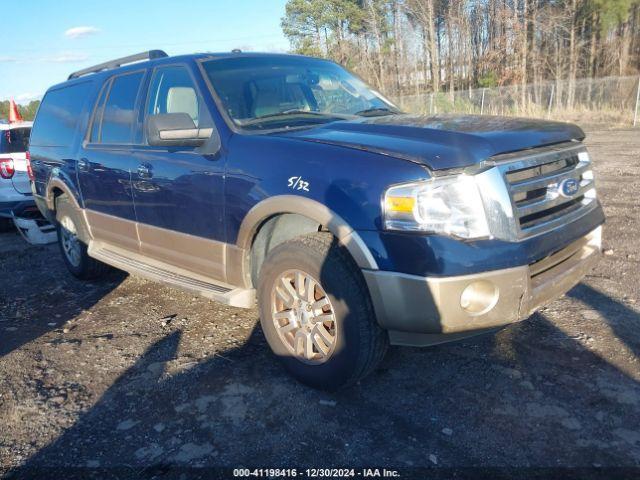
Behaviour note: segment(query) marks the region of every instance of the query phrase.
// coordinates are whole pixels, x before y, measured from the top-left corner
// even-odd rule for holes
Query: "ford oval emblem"
[[[579,183],[576,179],[570,178],[561,182],[559,186],[559,192],[562,196],[567,197],[571,197],[576,194],[579,189]]]

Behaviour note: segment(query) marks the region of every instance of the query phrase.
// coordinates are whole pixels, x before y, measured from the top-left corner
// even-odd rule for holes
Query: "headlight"
[[[467,239],[491,236],[489,230],[481,196],[473,176],[465,175],[457,175],[391,187],[385,192],[384,207],[385,228],[392,230],[419,231],[436,233],[455,236]]]

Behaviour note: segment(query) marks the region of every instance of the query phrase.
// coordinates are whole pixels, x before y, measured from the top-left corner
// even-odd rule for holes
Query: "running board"
[[[234,287],[156,260],[152,260],[139,254],[115,247],[105,245],[100,242],[89,241],[88,254],[94,258],[131,274],[136,275],[171,286],[196,293],[206,298],[231,306],[243,308],[252,308],[255,303],[255,290]]]

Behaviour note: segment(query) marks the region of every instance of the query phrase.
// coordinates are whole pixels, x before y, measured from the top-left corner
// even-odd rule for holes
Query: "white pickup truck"
[[[48,222],[40,213],[34,201],[31,185],[33,175],[28,151],[32,122],[0,123],[0,232],[10,231],[15,226],[24,239],[31,244],[45,244],[55,241],[55,227]]]
[[[12,212],[23,209],[34,204],[30,183],[29,173],[28,152],[29,137],[31,132],[32,122],[18,122],[14,123],[0,123],[0,231],[4,231],[13,227]]]

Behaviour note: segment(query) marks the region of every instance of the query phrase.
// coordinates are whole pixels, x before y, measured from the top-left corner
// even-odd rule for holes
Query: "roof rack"
[[[160,58],[168,57],[167,53],[162,50],[151,50],[148,51],[113,60],[77,71],[69,75],[68,80],[80,77],[91,73],[95,73],[106,70],[117,68],[123,65],[140,61],[157,59]]]

